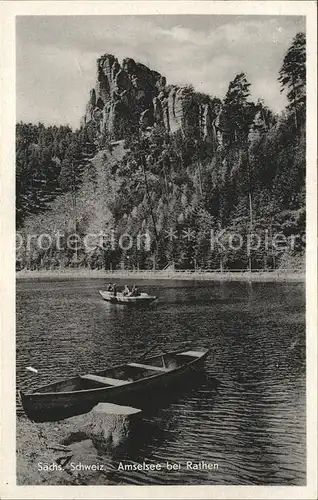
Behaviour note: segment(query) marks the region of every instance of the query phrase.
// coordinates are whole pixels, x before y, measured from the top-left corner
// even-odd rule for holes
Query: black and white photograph
[[[105,487],[134,487],[127,498],[148,494],[155,498],[248,498],[250,493],[213,493],[213,487],[254,487],[252,498],[258,498],[258,486],[266,497],[285,498],[268,487],[287,487],[286,498],[299,498],[297,491],[307,491],[307,498],[317,498],[312,470],[316,468],[315,434],[308,434],[316,421],[317,386],[310,376],[316,354],[315,287],[308,289],[317,269],[309,254],[317,222],[308,222],[309,200],[317,197],[315,182],[315,149],[308,146],[308,134],[318,129],[308,125],[310,87],[308,82],[313,45],[307,17],[316,15],[315,2],[244,2],[264,8],[247,13],[228,2],[227,10],[181,9],[185,2],[171,2],[175,9],[146,9],[147,2],[118,2],[119,8],[108,13],[105,1],[100,14],[86,2],[42,2],[43,9],[14,16],[14,133],[12,159],[13,252],[14,324],[10,340],[13,346],[4,363],[11,361],[12,377],[2,369],[7,384],[14,383],[13,396],[7,406],[14,429],[15,486],[44,486],[43,493],[5,493],[3,498],[49,498],[51,486],[75,487],[67,498],[84,498],[90,486],[100,486],[103,497],[121,498],[114,488],[110,494]],[[275,9],[279,3],[290,4],[291,12]],[[171,486],[197,487],[189,490],[164,490]],[[160,495],[143,487],[162,487]],[[54,11],[46,13],[44,4],[53,5]],[[263,6],[267,3],[274,7],[268,13]],[[310,69],[316,71],[315,56]],[[86,3],[86,15],[79,9]]]

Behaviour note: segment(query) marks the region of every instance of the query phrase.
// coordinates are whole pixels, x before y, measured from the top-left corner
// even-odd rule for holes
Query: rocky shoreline
[[[22,415],[17,418],[16,427],[17,485],[85,485],[89,484],[100,485],[119,484],[113,478],[117,470],[112,463],[113,454],[129,439],[132,429],[140,420],[138,411],[127,414],[112,414],[103,412],[103,404],[99,404],[89,413],[54,422],[33,422]]]

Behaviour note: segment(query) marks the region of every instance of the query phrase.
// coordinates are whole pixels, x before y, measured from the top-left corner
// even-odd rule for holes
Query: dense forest
[[[275,269],[279,267],[300,267],[305,249],[306,73],[306,43],[304,33],[298,33],[286,54],[277,78],[289,101],[286,109],[280,114],[273,113],[261,99],[252,103],[248,78],[244,73],[238,74],[229,84],[228,90],[222,101],[213,97],[195,92],[191,85],[183,90],[187,93],[187,112],[190,117],[195,107],[208,101],[215,118],[215,141],[209,142],[192,127],[172,133],[157,124],[146,130],[135,125],[126,131],[123,141],[114,141],[95,127],[93,122],[85,123],[76,131],[67,126],[49,126],[20,123],[16,125],[16,219],[19,238],[17,246],[17,269],[57,269],[66,267],[162,269],[171,263],[180,269]],[[136,235],[151,234],[150,246],[118,245],[97,238],[87,249],[79,240],[89,234],[113,235],[116,240],[127,233],[135,240]],[[80,237],[71,247],[57,244],[57,231],[66,236],[75,233]],[[51,244],[39,247],[35,238],[27,245],[28,235],[46,234]],[[263,244],[277,234],[291,239],[292,245]],[[256,233],[263,243],[251,249],[245,242]],[[234,246],[226,244],[233,233],[243,239],[243,244]],[[211,246],[211,233],[222,235],[222,240]]]

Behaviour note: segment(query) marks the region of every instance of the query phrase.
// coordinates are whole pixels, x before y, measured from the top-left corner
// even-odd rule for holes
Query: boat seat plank
[[[194,357],[198,357],[202,356],[203,353],[200,351],[187,351],[185,352],[180,353],[177,355],[185,355]]]
[[[155,371],[166,372],[167,370],[166,368],[149,365],[137,363],[128,363],[127,366],[133,367],[142,368]]]
[[[128,381],[122,380],[106,377],[96,375],[92,374],[87,374],[80,376],[81,379],[99,382],[103,384],[117,386],[124,385],[130,382]]]

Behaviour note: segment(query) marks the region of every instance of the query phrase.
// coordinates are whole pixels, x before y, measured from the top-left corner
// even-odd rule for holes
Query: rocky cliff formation
[[[184,134],[189,130],[203,138],[212,141],[214,136],[213,123],[215,116],[215,110],[210,102],[202,102],[195,96],[200,96],[187,87],[179,87],[167,84],[165,77],[132,59],[124,59],[121,65],[112,54],[105,54],[97,60],[97,79],[95,87],[91,92],[84,119],[85,124],[94,121],[101,133],[105,133],[113,140],[118,140],[124,138],[126,133],[138,126],[144,130],[157,124],[164,126],[167,131],[173,133],[179,130]]]

